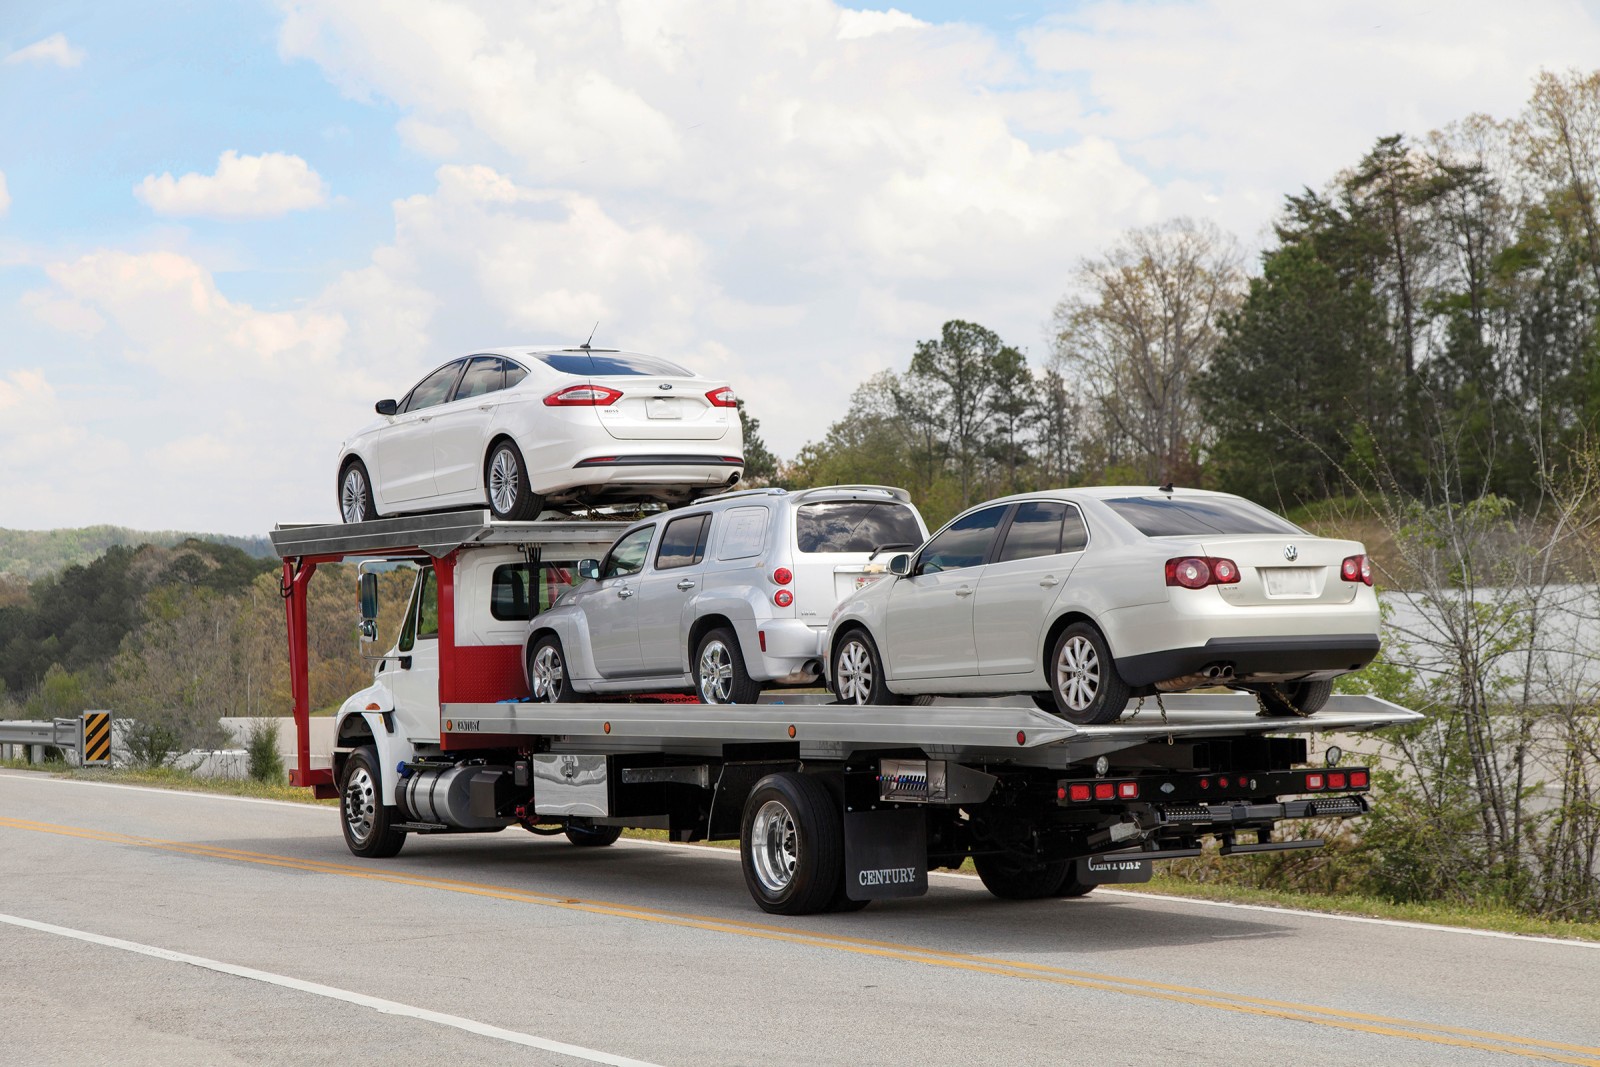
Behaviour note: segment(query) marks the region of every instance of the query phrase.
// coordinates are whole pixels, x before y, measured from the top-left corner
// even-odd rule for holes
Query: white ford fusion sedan
[[[733,486],[743,473],[743,438],[735,395],[727,383],[707,379],[666,360],[640,354],[584,347],[518,347],[493,349],[456,359],[425,376],[402,399],[377,402],[378,420],[342,442],[338,464],[338,502],[343,521],[354,522],[395,514],[487,505],[497,519],[530,520],[548,505],[656,501],[679,504]]]
[[[1018,495],[977,505],[946,525],[916,551],[891,558],[888,577],[842,601],[829,624],[825,663],[831,687],[842,703],[881,704],[923,695],[974,696],[1030,693],[1040,706],[1078,724],[1107,723],[1121,715],[1130,698],[1218,685],[1253,691],[1267,715],[1312,714],[1327,702],[1335,676],[1365,667],[1379,650],[1379,612],[1368,559],[1360,542],[1314,537],[1276,514],[1234,495],[1166,487],[1093,487]]]

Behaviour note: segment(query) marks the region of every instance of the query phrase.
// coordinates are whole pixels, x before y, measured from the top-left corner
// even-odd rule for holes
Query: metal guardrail
[[[81,740],[81,720],[77,718],[59,718],[51,720],[34,720],[0,721],[0,744],[44,745],[65,749],[77,750]]]

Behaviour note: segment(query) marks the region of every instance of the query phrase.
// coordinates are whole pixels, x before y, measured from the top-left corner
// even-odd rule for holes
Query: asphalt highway
[[[993,900],[973,878],[936,875],[928,897],[875,904],[858,914],[791,919],[766,916],[748,898],[732,851],[637,842],[590,850],[520,832],[411,839],[395,860],[361,861],[344,849],[334,809],[58,780],[19,771],[0,774],[0,1064],[837,1064],[1270,1065],[1600,1063],[1600,946],[1155,898],[1101,889],[1084,899],[1018,903]]]

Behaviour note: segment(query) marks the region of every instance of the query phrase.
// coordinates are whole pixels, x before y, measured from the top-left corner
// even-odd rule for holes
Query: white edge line
[[[1600,942],[1540,935],[1532,935],[1402,920],[1208,899],[1101,887],[1100,893],[1130,899],[1141,899],[1196,906],[1253,911],[1271,914],[1298,916],[1434,932],[1462,934],[1481,937],[1600,949]],[[51,777],[42,772],[25,772],[16,774],[0,774],[0,782],[8,778],[101,788],[172,794],[180,796],[270,805],[305,811],[337,812],[334,806],[171,789],[159,786],[127,785],[83,781],[79,779]],[[624,838],[619,844],[679,850],[690,854],[714,856],[724,859],[738,859],[738,850],[708,847],[702,844]],[[930,872],[930,877],[968,889],[979,889],[975,875],[952,872]]]
[[[403,1016],[454,1028],[476,1035],[614,1067],[658,1067],[650,1063],[503,1028],[465,1018],[277,974],[84,931],[62,927],[1,913],[0,923],[74,939],[172,962],[180,963],[347,1003],[389,1015]]]

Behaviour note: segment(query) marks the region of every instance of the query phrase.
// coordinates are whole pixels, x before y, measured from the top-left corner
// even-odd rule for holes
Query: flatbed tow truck
[[[1319,847],[1318,839],[1281,836],[1279,828],[1300,820],[1354,817],[1369,811],[1370,770],[1362,766],[1308,765],[1309,739],[1320,733],[1349,734],[1417,720],[1420,714],[1369,696],[1336,695],[1312,718],[1264,718],[1250,694],[1178,694],[1130,710],[1112,724],[1080,727],[1034,707],[949,699],[924,706],[844,706],[779,691],[752,705],[702,705],[674,696],[550,704],[529,702],[523,652],[529,619],[567,587],[578,559],[602,557],[624,524],[574,521],[503,522],[471,510],[334,525],[281,526],[271,534],[283,571],[298,760],[290,782],[340,800],[342,832],[353,854],[378,860],[397,854],[408,836],[498,831],[514,825],[586,846],[610,845],[625,827],[659,829],[676,841],[739,840],[745,882],[758,907],[780,915],[856,910],[872,900],[925,894],[929,869],[958,866],[969,856],[993,895],[1013,899],[1082,895],[1102,883],[1145,881],[1154,861],[1196,856],[1209,835],[1227,856]],[[378,661],[373,685],[351,696],[339,711],[331,768],[310,766],[306,596],[319,564],[356,561],[415,564],[417,575],[398,641]],[[375,574],[360,578],[363,633],[375,637]]]

